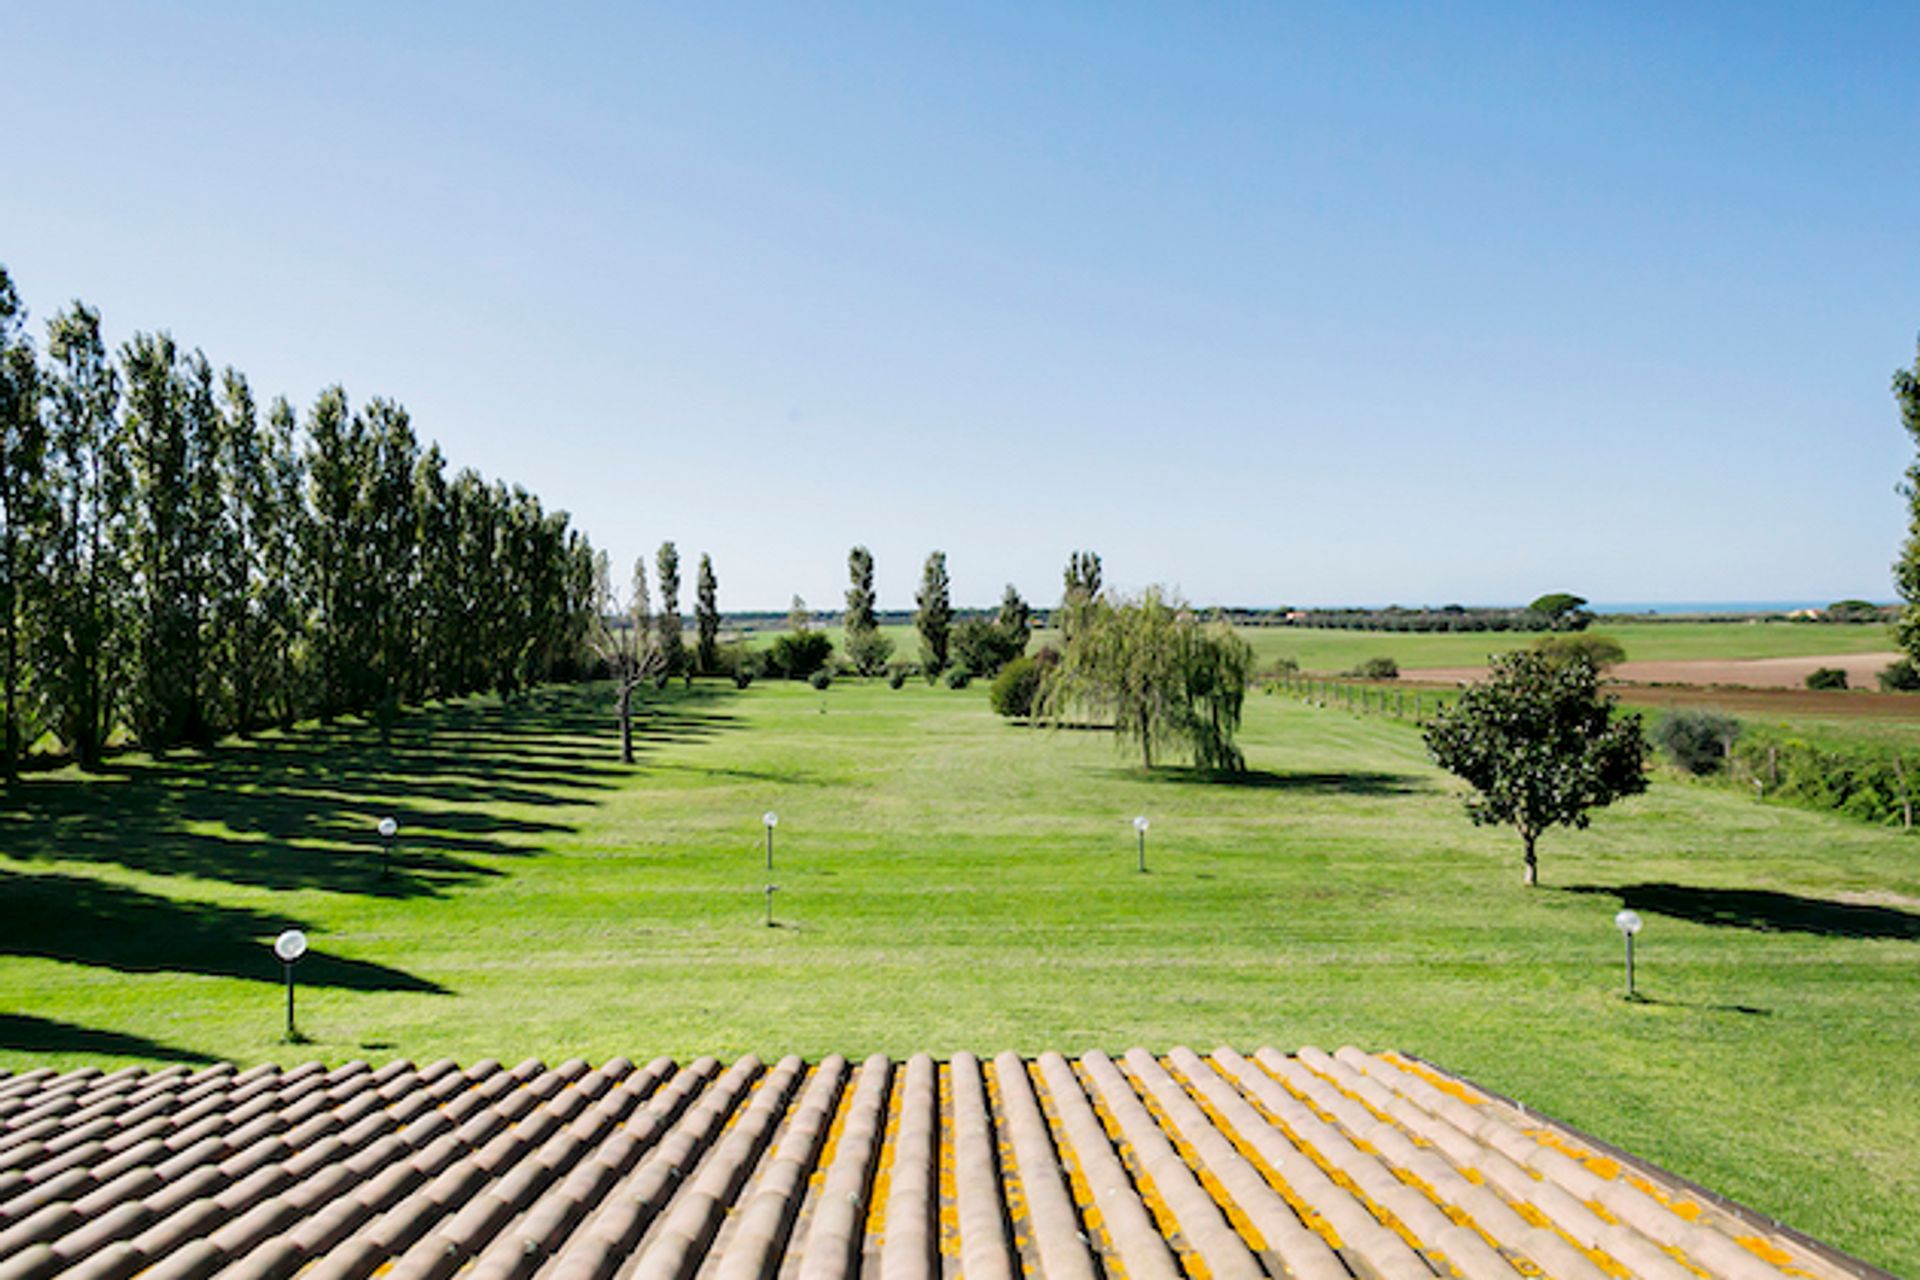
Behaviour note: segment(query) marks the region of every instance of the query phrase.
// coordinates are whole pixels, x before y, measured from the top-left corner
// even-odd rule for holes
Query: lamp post
[[[382,876],[388,874],[390,863],[392,843],[399,829],[396,820],[390,816],[382,818],[377,825],[377,830],[382,840]]]
[[[273,945],[274,955],[283,962],[286,987],[286,1027],[285,1038],[290,1044],[296,1040],[294,978],[294,965],[307,953],[308,945],[306,937],[301,930],[289,929],[279,934]]]
[[[778,822],[778,814],[770,810],[763,814],[762,820],[765,828],[766,837],[766,870],[771,871],[774,865],[773,854],[774,829]]]
[[[766,910],[765,925],[770,928],[775,926],[774,913],[774,896],[778,889],[777,885],[770,883],[765,886]]]
[[[1150,825],[1148,818],[1143,815],[1134,817],[1132,824],[1137,836],[1137,870],[1141,873],[1146,873],[1145,846],[1146,834]]]
[[[1642,926],[1642,918],[1631,909],[1623,909],[1614,916],[1614,923],[1623,936],[1625,946],[1626,1000],[1635,1001],[1639,999],[1635,989],[1634,966],[1634,937]]]

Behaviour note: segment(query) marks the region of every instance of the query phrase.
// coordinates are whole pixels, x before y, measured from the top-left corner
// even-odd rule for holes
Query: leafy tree
[[[243,735],[255,726],[264,689],[268,686],[270,647],[264,606],[266,529],[262,520],[270,518],[267,496],[271,482],[266,445],[252,391],[244,375],[229,367],[222,375],[216,446],[218,491],[222,509],[210,567],[213,598],[211,637],[231,725]]]
[[[1590,810],[1644,791],[1647,748],[1638,715],[1614,716],[1615,699],[1600,694],[1596,670],[1582,661],[1560,662],[1536,652],[1520,651],[1495,657],[1488,680],[1466,688],[1454,704],[1441,710],[1424,733],[1433,760],[1475,788],[1465,805],[1475,825],[1513,825],[1524,846],[1524,883],[1537,884],[1536,840],[1554,824],[1585,829]]]
[[[1587,603],[1585,598],[1566,592],[1552,592],[1537,598],[1528,605],[1529,611],[1543,616],[1552,630],[1580,631],[1592,622],[1592,615],[1583,608]]]
[[[1557,633],[1545,636],[1533,644],[1533,650],[1559,662],[1581,661],[1601,672],[1627,659],[1624,649],[1613,637],[1595,634],[1577,634]]]
[[[775,638],[770,650],[769,659],[774,669],[790,679],[806,679],[826,666],[833,652],[833,646],[829,635],[808,628],[791,630],[782,633]]]
[[[1112,720],[1117,742],[1137,745],[1143,766],[1152,768],[1158,755],[1177,744],[1187,747],[1198,767],[1237,773],[1245,768],[1244,758],[1235,742],[1253,662],[1252,648],[1224,622],[1202,623],[1183,602],[1168,599],[1157,587],[1134,600],[1095,599],[1083,611],[1079,633],[1049,674],[1041,692],[1041,713],[1056,720],[1075,710]]]
[[[791,599],[787,619],[788,629],[795,633],[806,633],[812,630],[812,616],[804,599],[797,592]]]
[[[845,643],[848,657],[861,675],[873,675],[884,669],[893,649],[893,642],[879,631],[875,609],[876,597],[873,582],[873,557],[865,546],[855,546],[850,550],[848,560],[850,586],[846,594],[846,611],[844,619]]]
[[[350,414],[344,389],[336,385],[321,391],[307,417],[305,469],[309,487],[311,517],[304,557],[313,572],[314,596],[311,635],[317,666],[317,709],[323,720],[348,710],[354,702],[348,679],[356,658],[356,583],[359,567],[359,487],[367,450],[360,421]],[[469,528],[466,571],[477,576],[491,568],[491,529],[486,530],[484,547]],[[478,644],[489,630],[485,616],[472,618]],[[484,497],[474,497],[469,509],[477,523]],[[478,477],[468,472],[470,487],[479,488]]]
[[[1005,664],[1024,654],[1030,635],[1030,609],[1010,583],[998,611],[993,618],[972,618],[961,621],[951,629],[950,651],[975,674],[985,677],[995,676]]]
[[[916,595],[917,612],[914,619],[921,638],[923,664],[931,674],[936,674],[947,666],[949,655],[949,644],[953,613],[950,595],[950,584],[944,552],[936,550],[929,555],[923,568],[922,580]]]
[[[711,675],[718,671],[718,639],[720,616],[717,604],[717,581],[709,554],[702,552],[698,568],[696,592],[697,667],[702,675]]]
[[[1060,625],[1063,643],[1071,643],[1078,631],[1081,618],[1100,596],[1102,583],[1102,567],[1100,557],[1092,551],[1076,551],[1071,553],[1064,574],[1064,587]]]
[[[132,726],[143,747],[160,752],[185,740],[204,741],[208,731],[202,705],[201,631],[206,594],[204,577],[207,530],[202,524],[200,467],[210,471],[209,440],[202,432],[211,427],[211,373],[203,381],[204,361],[183,362],[170,334],[136,334],[121,352],[128,388],[126,428],[134,481],[133,521],[136,673],[132,702]]]
[[[1714,773],[1730,759],[1742,727],[1736,718],[1714,711],[1679,708],[1666,712],[1653,726],[1653,740],[1677,766],[1697,776]]]
[[[1830,622],[1849,624],[1863,624],[1879,622],[1881,618],[1880,607],[1866,600],[1849,598],[1831,603],[1824,612]]]
[[[1878,683],[1881,692],[1909,692],[1920,691],[1920,668],[1911,659],[1902,657],[1889,664],[1878,673]]]
[[[1363,660],[1347,673],[1351,677],[1369,680],[1388,680],[1397,679],[1400,674],[1396,659],[1386,656],[1378,656]]]
[[[850,586],[846,594],[846,607],[844,626],[849,635],[855,632],[876,629],[878,624],[875,610],[874,565],[872,554],[865,546],[855,546],[849,551],[848,562]]]
[[[19,760],[30,740],[29,687],[26,658],[32,639],[29,627],[44,604],[48,491],[46,471],[46,432],[39,405],[39,370],[31,340],[25,335],[25,313],[6,269],[0,265],[0,684],[4,684],[4,725],[0,732],[0,774],[12,783]]]
[[[1901,595],[1901,615],[1893,627],[1893,634],[1909,658],[1920,660],[1920,454],[1907,464],[1907,477],[1899,486],[1899,492],[1907,501],[1907,541],[1901,542],[1901,555],[1893,564],[1893,583]],[[1915,353],[1914,367],[1893,369],[1893,401],[1901,413],[1901,424],[1916,447],[1920,447],[1920,353]]]
[[[686,660],[679,607],[679,598],[681,583],[678,551],[671,540],[662,543],[657,551],[656,560],[661,607],[657,622],[668,675],[677,674],[683,669]]]
[[[49,536],[52,590],[47,620],[41,634],[39,667],[48,684],[55,730],[82,768],[97,768],[118,715],[125,650],[125,620],[131,556],[128,514],[132,481],[119,414],[120,384],[101,336],[99,312],[77,303],[50,321],[45,386],[50,433],[47,463],[52,502]]]

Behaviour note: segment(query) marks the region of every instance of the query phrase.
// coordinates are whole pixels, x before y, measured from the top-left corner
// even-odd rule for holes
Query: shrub
[[[1584,661],[1596,671],[1602,671],[1626,659],[1624,647],[1611,637],[1591,634],[1557,633],[1542,638],[1533,645],[1534,650],[1557,662]]]
[[[982,676],[992,676],[1006,664],[1022,654],[1028,639],[1026,626],[1022,622],[1017,629],[1002,626],[993,618],[967,618],[952,628],[950,646],[955,662]]]
[[[1920,691],[1920,667],[1915,664],[1912,659],[1903,657],[1896,660],[1883,669],[1878,675],[1878,685],[1883,692],[1907,692]]]
[[[780,634],[775,640],[769,655],[769,660],[774,669],[791,679],[807,678],[825,666],[833,652],[832,641],[824,633],[813,631],[791,631]]]
[[[1733,746],[1742,729],[1738,719],[1720,713],[1703,710],[1676,709],[1668,712],[1656,722],[1652,735],[1655,742],[1674,764],[1692,774],[1701,776],[1716,772],[1731,755]]]
[[[989,691],[990,704],[996,713],[1007,718],[1028,718],[1032,713],[1033,703],[1041,682],[1044,669],[1034,659],[1022,656],[1008,663],[993,681]]]
[[[887,679],[888,686],[892,689],[898,690],[904,686],[910,674],[907,668],[897,667],[889,671]]]
[[[833,679],[832,674],[827,670],[822,668],[814,671],[809,678],[809,683],[814,689],[823,691],[830,687]]]
[[[1395,660],[1390,657],[1373,657],[1363,661],[1346,674],[1355,678],[1375,680],[1396,679],[1399,674],[1399,669]]]
[[[958,690],[967,688],[972,678],[972,671],[964,664],[958,664],[948,669],[945,675],[945,681],[948,688]]]
[[[1300,671],[1300,663],[1296,657],[1278,657],[1257,677],[1264,681],[1284,680],[1297,676]]]
[[[1848,676],[1842,668],[1820,667],[1809,673],[1805,679],[1805,687],[1810,690],[1843,690],[1848,688]]]
[[[876,675],[886,668],[894,647],[893,640],[875,628],[848,630],[844,641],[848,658],[857,672],[864,676]]]
[[[755,678],[755,673],[751,666],[743,664],[734,668],[731,673],[731,678],[736,689],[744,690],[750,686]]]

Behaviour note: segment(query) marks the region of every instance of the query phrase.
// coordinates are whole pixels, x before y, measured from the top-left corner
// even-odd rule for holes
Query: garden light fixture
[[[386,875],[389,868],[392,844],[399,828],[396,820],[390,816],[382,818],[377,825],[377,830],[382,840],[382,876]]]
[[[778,814],[770,810],[763,814],[762,820],[766,830],[766,870],[773,870],[773,848],[774,830],[778,822]]]
[[[1634,966],[1634,937],[1642,926],[1642,918],[1632,909],[1623,909],[1614,916],[1614,923],[1623,936],[1625,947],[1626,985],[1625,999],[1632,1001],[1639,999],[1635,989]]]
[[[1137,870],[1142,873],[1146,872],[1145,847],[1146,834],[1150,825],[1148,818],[1143,815],[1134,817],[1132,825],[1137,835]]]
[[[280,933],[273,943],[274,954],[284,965],[286,989],[286,1027],[285,1038],[290,1044],[296,1040],[294,978],[294,966],[308,951],[308,943],[305,934],[297,929],[289,929]]]

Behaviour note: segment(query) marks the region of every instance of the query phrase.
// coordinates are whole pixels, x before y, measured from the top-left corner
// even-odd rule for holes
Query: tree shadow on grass
[[[1427,790],[1426,781],[1414,775],[1369,771],[1279,771],[1252,769],[1237,773],[1171,765],[1157,767],[1147,772],[1115,770],[1114,775],[1159,784],[1215,786],[1240,789],[1286,791],[1306,793],[1368,795],[1402,795]]]
[[[1831,901],[1771,890],[1707,887],[1657,882],[1616,886],[1586,885],[1569,886],[1564,892],[1612,896],[1627,907],[1706,925],[1770,932],[1790,932],[1832,937],[1920,941],[1920,916],[1885,906]]]
[[[39,875],[0,875],[0,954],[42,958],[135,973],[178,972],[272,983],[283,980],[283,969],[270,950],[272,939],[283,929],[309,927],[290,917],[273,917],[247,909],[165,898],[133,888],[82,877],[43,873]],[[297,979],[304,985],[356,990],[448,994],[443,986],[392,967],[328,954],[322,937],[298,966]]]
[[[152,1059],[183,1063],[203,1064],[215,1061],[210,1055],[128,1034],[91,1028],[27,1015],[0,1012],[0,1049],[37,1054],[65,1054]]]
[[[613,762],[616,742],[606,686],[541,689],[507,702],[477,698],[409,712],[383,738],[376,726],[353,718],[226,742],[205,753],[182,752],[160,761],[132,754],[113,759],[95,776],[66,772],[29,778],[0,800],[0,850],[18,860],[112,863],[148,873],[212,879],[268,889],[316,888],[390,898],[431,897],[503,872],[472,857],[525,857],[549,836],[575,830],[552,810],[590,803],[629,776]],[[643,710],[641,735],[644,747],[721,733],[737,718],[708,706],[731,693],[673,690]],[[374,824],[389,815],[401,826],[389,868]],[[501,813],[502,806],[517,806],[531,813]]]

